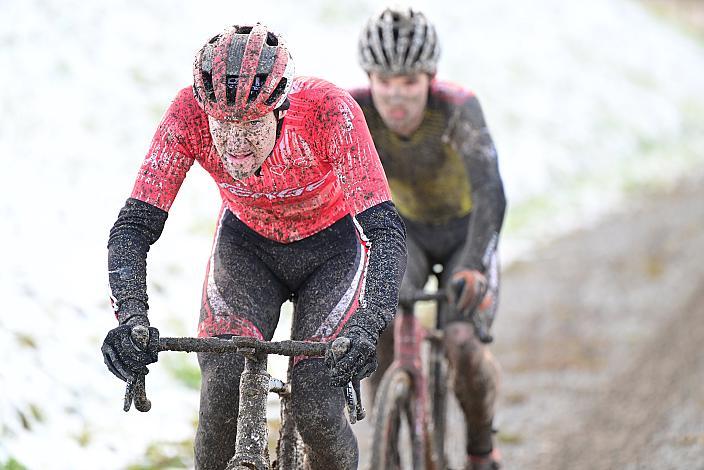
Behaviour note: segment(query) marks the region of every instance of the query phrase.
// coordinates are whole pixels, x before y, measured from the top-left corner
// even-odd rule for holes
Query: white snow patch
[[[378,8],[378,2],[328,2],[320,0],[253,2],[122,1],[82,2],[75,0],[5,0],[0,7],[0,153],[0,221],[0,312],[0,465],[12,456],[27,467],[61,469],[120,468],[139,459],[150,442],[189,439],[198,404],[197,393],[183,386],[158,365],[152,367],[147,386],[154,408],[147,414],[121,412],[123,388],[104,368],[99,350],[103,336],[115,323],[109,308],[105,248],[108,231],[129,190],[160,117],[177,91],[190,83],[192,56],[205,40],[228,23],[262,21],[286,35],[301,74],[318,75],[344,86],[362,85],[367,80],[356,64],[356,36],[366,17]],[[704,72],[703,47],[645,13],[637,4],[623,0],[566,1],[538,0],[526,4],[501,0],[492,2],[416,2],[436,24],[444,47],[439,76],[474,88],[482,103],[498,149],[511,208],[534,197],[549,197],[561,216],[503,241],[503,252],[518,253],[541,237],[595,218],[623,196],[623,180],[672,179],[701,163],[703,134],[692,126],[704,111],[700,82]],[[150,251],[149,270],[152,322],[168,336],[194,333],[202,281],[219,204],[216,187],[202,170],[194,166],[172,210],[163,237]],[[673,148],[698,157],[698,162],[662,152]]]

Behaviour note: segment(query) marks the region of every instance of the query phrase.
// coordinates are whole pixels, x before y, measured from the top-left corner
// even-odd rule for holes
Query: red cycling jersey
[[[212,142],[206,115],[198,105],[189,86],[180,91],[167,111],[154,137],[149,151],[141,167],[131,197],[168,211],[191,165],[196,161],[210,174],[218,186],[224,204],[249,227],[267,238],[284,243],[296,241],[321,231],[348,214],[355,215],[375,205],[391,199],[387,181],[361,110],[347,92],[321,79],[306,77],[296,77],[289,95],[290,107],[284,118],[280,136],[271,155],[264,161],[260,174],[236,181],[227,173]]]

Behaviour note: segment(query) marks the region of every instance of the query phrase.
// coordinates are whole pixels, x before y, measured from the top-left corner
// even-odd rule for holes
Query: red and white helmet
[[[194,96],[206,114],[218,120],[231,121],[247,121],[257,119],[283,105],[291,88],[294,71],[293,61],[282,37],[268,30],[264,25],[258,23],[253,26],[232,26],[208,41],[196,55],[194,63]]]

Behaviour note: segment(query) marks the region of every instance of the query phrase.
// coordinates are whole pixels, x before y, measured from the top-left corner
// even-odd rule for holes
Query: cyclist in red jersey
[[[473,318],[478,328],[465,321],[451,321],[446,328],[446,352],[452,371],[454,389],[465,415],[467,427],[467,468],[475,470],[499,468],[499,456],[492,439],[492,427],[499,367],[485,343],[489,338],[488,331],[496,312],[499,282],[496,249],[505,209],[505,199],[495,150],[478,101],[474,94],[455,85],[434,79],[440,50],[435,29],[422,13],[409,9],[387,9],[370,19],[361,34],[359,44],[360,63],[369,75],[370,87],[351,91],[364,113],[387,176],[394,200],[407,228],[408,263],[401,291],[411,292],[424,286],[435,265],[442,265],[442,272],[437,274],[441,286],[464,286],[454,302],[462,314],[458,320],[468,320],[473,307],[478,306]],[[388,328],[381,338],[378,350],[380,366],[370,381],[374,390],[393,355],[393,328]]]
[[[146,366],[157,360],[158,329],[149,326],[146,283],[146,257],[150,246],[160,237],[170,207],[191,165],[197,161],[216,182],[223,202],[205,278],[198,336],[244,335],[270,340],[277,324],[281,305],[290,298],[294,304],[293,339],[327,341],[341,335],[351,339],[351,347],[341,359],[315,358],[297,361],[292,372],[292,407],[299,431],[308,449],[308,459],[313,469],[348,469],[357,467],[358,453],[356,441],[343,412],[344,398],[338,387],[371,374],[376,367],[375,348],[379,334],[393,318],[406,259],[404,226],[390,199],[390,191],[361,110],[348,93],[318,78],[293,77],[293,62],[282,38],[260,24],[230,27],[207,42],[195,57],[193,86],[179,91],[158,127],[131,194],[110,232],[108,264],[113,305],[119,325],[107,334],[102,349],[107,368],[124,381],[148,372]],[[198,354],[202,375],[200,417],[195,443],[196,469],[222,469],[234,453],[242,356],[238,355]],[[130,333],[134,325],[148,325],[151,339],[145,351],[132,344]]]

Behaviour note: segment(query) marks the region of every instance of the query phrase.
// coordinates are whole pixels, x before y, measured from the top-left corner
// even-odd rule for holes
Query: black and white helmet
[[[367,73],[374,72],[389,74],[407,74],[425,72],[434,75],[436,71],[440,50],[437,35],[434,27],[421,12],[408,8],[387,8],[379,14],[370,18],[360,35],[358,56],[360,64]]]

